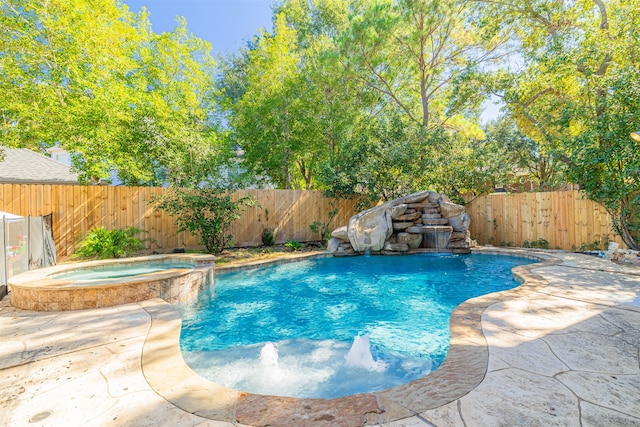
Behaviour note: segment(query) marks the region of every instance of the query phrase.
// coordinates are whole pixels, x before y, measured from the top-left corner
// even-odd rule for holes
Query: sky
[[[172,30],[175,26],[175,16],[184,16],[187,21],[187,27],[196,37],[209,41],[212,45],[214,54],[229,54],[243,46],[257,34],[260,28],[271,31],[272,4],[277,2],[273,0],[121,0],[134,12],[138,12],[144,5],[149,12],[154,33],[160,33]]]

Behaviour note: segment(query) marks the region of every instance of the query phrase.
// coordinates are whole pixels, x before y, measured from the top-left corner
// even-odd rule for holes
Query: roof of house
[[[78,174],[72,172],[69,166],[51,159],[39,153],[26,149],[11,149],[3,147],[4,155],[4,160],[0,162],[0,183],[49,184],[78,184]]]

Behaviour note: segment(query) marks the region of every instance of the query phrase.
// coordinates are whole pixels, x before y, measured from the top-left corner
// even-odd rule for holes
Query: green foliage
[[[608,243],[609,243],[607,238],[605,241],[601,242],[597,240],[596,240],[589,244],[583,243],[578,247],[573,246],[573,251],[580,252],[590,251],[603,250],[607,249]]]
[[[331,236],[331,232],[327,225],[328,224],[323,223],[319,221],[315,221],[309,225],[310,228],[312,232],[317,233],[320,235],[321,240],[323,243],[327,241],[330,237]]]
[[[86,234],[78,244],[73,255],[74,258],[97,258],[101,259],[112,258],[120,258],[129,256],[140,250],[145,249],[144,242],[150,239],[145,239],[141,240],[137,236],[145,231],[136,228],[130,227],[119,229],[108,230],[103,227],[95,227]]]
[[[349,96],[349,88],[354,85],[343,78],[345,73],[330,59],[332,41],[328,34],[334,32],[341,19],[331,5],[340,6],[333,1],[285,1],[276,11],[273,33],[263,33],[255,40],[251,49],[224,62],[225,72],[219,82],[226,92],[223,102],[230,118],[231,129],[230,138],[244,150],[243,167],[246,173],[260,183],[276,185],[280,188],[314,188],[319,162],[330,157],[338,150],[340,138],[349,130],[352,118],[361,113],[353,106],[359,98],[355,95]]]
[[[231,224],[240,217],[244,207],[255,205],[255,200],[250,196],[244,196],[237,200],[233,200],[232,196],[224,190],[215,188],[186,188],[182,189],[175,189],[170,193],[156,200],[158,209],[165,210],[174,216],[180,231],[188,231],[200,238],[200,243],[204,245],[209,253],[218,254],[224,249],[233,245],[233,237],[229,232]]]
[[[529,1],[524,9],[517,0],[508,0],[503,2],[482,2],[489,21],[508,28],[517,36],[523,65],[516,70],[505,70],[496,77],[496,86],[518,124],[519,131],[534,141],[541,157],[549,159],[550,165],[562,161],[566,166],[566,181],[578,184],[588,198],[604,206],[614,220],[614,229],[630,249],[640,249],[640,182],[637,177],[640,166],[640,150],[637,143],[629,138],[630,132],[637,130],[640,119],[640,72],[637,66],[639,30],[635,17],[640,16],[640,2],[617,0],[603,2],[551,2],[540,0]]]
[[[526,240],[523,243],[523,247],[526,248],[532,248],[549,249],[549,245],[548,241],[542,238],[540,238],[540,239],[532,241]]]
[[[405,173],[410,165],[414,164],[414,155],[410,139],[407,134],[407,128],[400,117],[388,115],[384,117],[365,119],[355,125],[356,132],[354,136],[344,143],[339,154],[321,164],[322,175],[319,179],[328,194],[340,197],[348,197],[356,194],[360,194],[371,199],[377,199],[381,197],[386,200],[392,199],[403,193],[409,191],[410,186],[407,182]]]
[[[478,65],[492,57],[499,42],[478,25],[467,2],[448,1],[442,2],[419,1],[411,2],[382,0],[374,2],[354,2],[348,23],[336,38],[337,47],[332,56],[336,62],[345,66],[348,79],[362,84],[356,87],[361,115],[353,117],[350,132],[342,134],[336,149],[330,157],[321,160],[317,180],[321,189],[342,197],[357,194],[371,200],[388,200],[413,191],[431,188],[445,192],[455,198],[469,190],[481,193],[488,189],[489,178],[500,162],[494,161],[490,150],[485,150],[478,142],[484,134],[477,124],[477,113],[480,104],[482,75]]]
[[[57,144],[73,153],[74,166],[86,183],[106,178],[113,169],[126,184],[222,187],[236,185],[235,178],[281,188],[321,189],[339,197],[358,196],[362,201],[385,200],[429,187],[457,199],[465,192],[484,193],[517,169],[524,170],[546,191],[566,182],[578,183],[588,197],[604,206],[614,219],[614,227],[631,249],[640,244],[640,148],[629,136],[640,124],[640,73],[637,67],[640,1],[575,2],[522,1],[396,0],[284,0],[274,8],[274,31],[261,33],[240,52],[216,65],[209,44],[193,36],[181,18],[172,31],[155,35],[146,10],[134,15],[124,3],[107,0],[5,0],[0,3],[0,132],[3,146],[42,149]],[[199,233],[205,245],[215,252],[229,243],[227,220],[213,218],[238,215],[234,209],[226,209],[221,192],[213,195],[221,204],[202,208],[194,197],[195,215],[183,229]],[[508,111],[505,118],[480,129],[479,111],[488,91],[502,99]],[[518,53],[516,68],[505,56],[506,47]],[[317,221],[311,224],[324,239],[328,225]],[[172,207],[176,213],[188,206]]]
[[[333,219],[338,213],[338,209],[335,208],[328,212],[328,220],[325,222],[315,221],[309,225],[311,231],[315,233],[319,233],[321,240],[323,244],[329,240],[331,236],[331,232],[330,225]]]
[[[261,239],[263,245],[266,246],[273,246],[275,243],[275,235],[274,230],[273,230],[269,228],[264,228],[262,232]]]
[[[293,251],[298,251],[302,250],[305,246],[303,243],[293,240],[290,240],[285,243],[285,247],[289,248]]]
[[[146,9],[135,15],[122,3],[109,0],[84,1],[80,0],[8,0],[0,2],[0,98],[0,134],[4,145],[13,147],[42,148],[58,145],[72,153],[73,164],[83,182],[93,182],[110,177],[112,170],[128,185],[158,185],[165,182],[178,184],[197,183],[210,176],[214,176],[220,161],[231,156],[220,143],[218,126],[213,119],[215,61],[210,54],[210,45],[188,33],[185,20],[178,20],[175,30],[161,34],[153,34]]]
[[[300,142],[294,126],[300,105],[301,74],[299,69],[300,55],[296,48],[295,31],[286,25],[283,15],[277,15],[275,25],[275,31],[273,35],[264,34],[258,41],[255,50],[249,51],[245,91],[233,107],[235,112],[231,121],[234,131],[234,136],[240,143],[244,151],[244,166],[257,176],[267,177],[281,188],[292,189],[292,168],[303,146]]]
[[[640,118],[640,71],[633,67],[627,67],[615,71],[603,78],[599,78],[598,82],[607,94],[606,99],[601,100],[602,105],[588,104],[579,109],[590,116],[592,123],[566,144],[572,150],[571,163],[568,175],[575,182],[579,183],[588,198],[601,204],[613,218],[613,227],[630,249],[640,250],[640,182],[638,178],[640,171],[640,148],[637,142],[630,138],[629,134],[637,129]]]
[[[533,183],[537,189],[547,191],[555,189],[562,185],[563,173],[565,165],[554,157],[544,152],[535,141],[519,132],[515,121],[511,115],[503,115],[498,119],[487,124],[485,128],[486,139],[480,142],[476,153],[480,162],[484,166],[487,177],[495,184],[511,184],[511,188],[519,186],[515,180],[519,173],[524,172],[527,180]]]
[[[429,130],[412,126],[400,115],[387,114],[383,117],[376,117],[363,120],[354,126],[356,136],[344,143],[339,154],[321,164],[321,175],[318,180],[329,195],[344,197],[358,195],[370,201],[387,200],[427,188],[443,192],[454,198],[469,190],[480,192],[486,191],[499,166],[487,167],[486,159],[491,155],[477,141],[454,135],[440,128]]]
[[[275,230],[271,228],[264,227],[262,233],[261,238],[263,246],[272,246],[275,244],[276,234]],[[268,224],[269,218],[269,212],[266,208],[264,210],[265,220]]]

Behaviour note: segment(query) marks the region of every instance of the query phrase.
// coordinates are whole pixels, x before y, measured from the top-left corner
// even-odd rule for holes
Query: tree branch
[[[361,79],[372,88],[380,92],[385,94],[393,99],[395,103],[402,108],[413,121],[417,121],[406,105],[394,94],[390,84],[381,74],[377,72],[373,66],[368,60],[363,49],[361,49],[362,57],[366,66],[378,79],[382,83],[386,89],[381,88],[367,81],[366,79],[362,78]]]
[[[601,18],[601,22],[600,27],[603,30],[607,30],[609,29],[609,25],[606,11],[606,7],[603,1],[601,0],[594,0],[594,2],[597,6],[599,10]]]
[[[528,107],[540,97],[545,94],[554,90],[550,87],[548,87],[534,95],[527,101],[523,103],[521,103],[522,108],[526,108]]]

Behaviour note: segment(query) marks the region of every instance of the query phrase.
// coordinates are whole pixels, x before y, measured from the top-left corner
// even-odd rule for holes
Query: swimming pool
[[[437,368],[445,358],[449,344],[449,317],[454,308],[467,299],[517,286],[510,268],[530,263],[529,259],[480,254],[462,256],[446,254],[387,257],[325,258],[216,275],[215,291],[202,294],[197,303],[179,306],[183,317],[181,348],[186,362],[199,374],[229,388],[270,395],[329,398],[382,390],[420,378]]]

